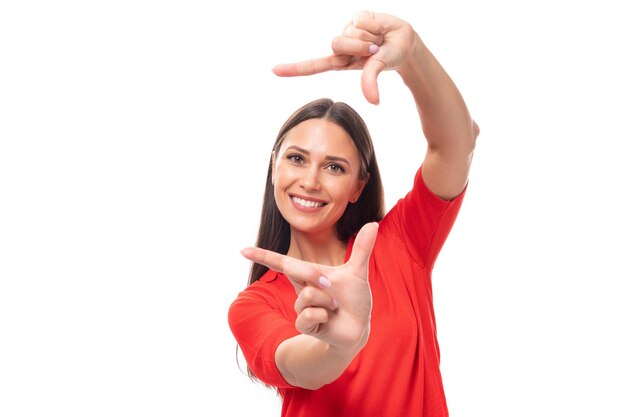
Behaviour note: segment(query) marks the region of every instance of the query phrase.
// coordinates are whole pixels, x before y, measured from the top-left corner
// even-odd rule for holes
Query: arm
[[[295,326],[302,334],[289,338],[280,343],[274,355],[276,365],[282,376],[289,384],[309,389],[316,389],[337,379],[345,370],[357,354],[365,345],[369,336],[371,308],[371,296],[368,279],[368,270],[369,260],[376,238],[378,226],[375,222],[364,225],[356,238],[350,258],[343,266],[331,267],[306,262],[273,252],[257,248],[246,248],[241,253],[251,261],[260,263],[286,275],[293,285],[298,296],[294,307],[297,314]]]
[[[312,390],[318,389],[340,377],[364,345],[367,339],[362,340],[347,347],[338,347],[322,341],[312,336],[302,334],[286,340],[277,347],[275,358],[276,364],[286,381],[292,385]]]
[[[412,93],[416,104],[428,146],[423,166],[423,178],[430,190],[443,199],[451,199],[460,194],[466,185],[474,148],[479,131],[471,117],[460,93],[448,75],[409,24],[393,16],[379,13],[360,12],[344,30],[343,34],[332,41],[333,55],[326,57],[293,64],[279,65],[273,69],[276,74],[282,76],[296,76],[309,75],[331,70],[362,69],[362,89],[367,100],[376,105],[379,101],[377,77],[384,70],[396,70]]]
[[[411,45],[407,57],[396,70],[412,93],[420,116],[422,127],[428,146],[422,170],[424,181],[431,191],[443,199],[450,200],[460,194],[465,188],[475,145],[479,130],[477,125],[472,119],[460,93],[451,79],[417,34],[413,31]]]

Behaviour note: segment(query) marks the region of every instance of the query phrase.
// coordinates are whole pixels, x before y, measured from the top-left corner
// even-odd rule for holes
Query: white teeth
[[[294,196],[292,198],[298,205],[311,208],[312,207],[320,207],[324,205],[324,203],[320,202],[315,202],[302,199]]]

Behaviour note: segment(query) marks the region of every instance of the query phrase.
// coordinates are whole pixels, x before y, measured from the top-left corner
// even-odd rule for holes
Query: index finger
[[[269,268],[279,272],[284,273],[284,266],[288,257],[284,255],[271,251],[264,249],[252,247],[241,249],[241,254],[246,258],[252,261],[266,266]]]
[[[296,63],[280,64],[274,67],[272,71],[277,75],[283,77],[304,76],[316,74],[328,71],[333,69],[331,61],[331,57],[322,57],[324,58],[319,58]]]
[[[302,287],[307,284],[319,287],[326,288],[330,287],[330,282],[327,277],[322,277],[320,269],[314,264],[268,250],[255,247],[243,249],[241,252],[243,256],[252,261],[266,266],[271,269],[286,275],[294,285]]]

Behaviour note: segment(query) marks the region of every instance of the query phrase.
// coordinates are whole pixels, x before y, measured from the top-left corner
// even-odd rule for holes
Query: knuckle
[[[355,27],[359,27],[360,23],[362,22],[364,18],[369,18],[371,17],[371,13],[365,10],[364,10],[357,12],[353,17],[352,22]]]
[[[313,323],[317,322],[317,314],[315,310],[310,308],[306,308],[300,313],[299,318],[300,324],[303,326],[308,327]]]
[[[364,30],[362,30],[358,29],[353,32],[353,37],[359,40],[364,41],[368,41],[372,38],[371,37],[370,33]]]
[[[315,297],[315,290],[311,287],[304,287],[299,296],[301,300],[304,304],[308,305],[313,302],[313,301]]]
[[[281,264],[284,273],[289,276],[289,272],[291,268],[291,261],[289,257],[286,257],[282,259],[282,266]]]
[[[313,321],[315,318],[315,313],[313,310],[309,309],[305,309],[301,314],[304,320],[309,321]]]
[[[296,320],[295,326],[297,330],[304,334],[310,334],[310,325],[300,318],[297,319],[299,320]]]

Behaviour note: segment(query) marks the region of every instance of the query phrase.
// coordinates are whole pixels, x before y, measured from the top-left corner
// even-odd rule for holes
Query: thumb
[[[365,97],[371,104],[379,104],[379,92],[377,82],[378,75],[385,69],[385,65],[383,61],[379,60],[376,56],[372,56],[365,63],[362,71],[361,84],[362,90]]]
[[[378,223],[374,222],[371,222],[366,224],[362,227],[357,235],[350,258],[348,263],[356,266],[367,267],[371,253],[373,249],[376,240],[378,229]]]

